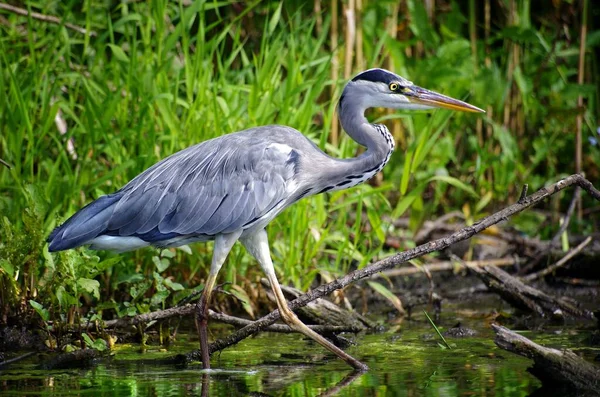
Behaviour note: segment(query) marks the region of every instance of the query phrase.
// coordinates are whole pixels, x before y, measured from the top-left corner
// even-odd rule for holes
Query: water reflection
[[[116,351],[113,359],[104,361],[91,370],[49,371],[34,370],[37,359],[0,372],[0,394],[11,395],[50,394],[55,393],[147,396],[173,396],[186,395],[223,396],[239,395],[270,396],[290,395],[297,396],[331,395],[352,396],[374,395],[381,396],[392,396],[527,395],[539,388],[539,382],[526,372],[529,361],[496,349],[492,342],[492,335],[484,334],[477,337],[450,341],[452,350],[439,348],[435,339],[424,337],[425,330],[406,327],[399,334],[374,334],[360,337],[358,345],[348,351],[367,363],[372,370],[362,374],[351,372],[345,363],[326,353],[318,346],[295,335],[265,334],[245,341],[214,356],[212,371],[203,371],[200,365],[183,368],[161,365],[158,360],[196,347],[195,340],[177,345],[178,351],[163,352],[150,350],[141,357],[137,345]]]

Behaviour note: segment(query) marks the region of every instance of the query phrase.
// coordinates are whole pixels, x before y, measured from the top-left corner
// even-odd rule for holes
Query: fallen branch
[[[487,286],[491,290],[499,295],[514,307],[527,312],[532,312],[541,317],[557,317],[561,318],[566,316],[590,319],[594,318],[593,314],[589,311],[582,309],[576,307],[562,298],[555,298],[539,290],[525,284],[517,278],[512,276],[498,267],[488,266],[483,268],[473,267],[468,267],[476,273]]]
[[[54,16],[45,15],[40,13],[34,12],[29,12],[28,10],[7,4],[4,3],[0,3],[0,9],[2,9],[19,15],[26,16],[42,21],[59,25],[63,25],[67,28],[74,30],[85,35],[88,34],[91,36],[95,36],[98,34],[93,31],[89,31],[82,27],[66,22],[63,23],[62,20]]]
[[[495,342],[500,348],[534,360],[534,366],[528,370],[535,376],[542,381],[544,387],[559,387],[569,391],[569,395],[576,390],[585,395],[600,395],[600,369],[569,350],[558,350],[541,346],[522,336],[502,326],[491,324],[496,335]]]
[[[563,266],[572,258],[578,254],[592,241],[592,237],[588,236],[585,240],[576,247],[570,250],[566,255],[553,265],[546,268],[538,272],[522,277],[523,281],[532,281],[539,278],[543,277],[551,273],[557,269]]]
[[[187,305],[152,312],[129,317],[125,317],[118,319],[105,321],[103,325],[104,329],[126,328],[159,320],[163,320],[174,317],[179,317],[192,315],[195,310],[195,304],[185,304]],[[353,326],[308,325],[308,327],[320,333],[329,334],[336,333],[349,332],[356,333],[362,331],[365,327]],[[209,310],[209,318],[212,320],[232,325],[238,327],[243,327],[252,323],[253,321],[216,312]],[[273,324],[264,330],[271,332],[286,333],[293,333],[289,326],[280,324]],[[97,327],[96,323],[90,323],[82,328],[90,330]]]
[[[489,227],[506,220],[511,216],[524,210],[540,202],[558,192],[574,185],[579,186],[600,202],[600,193],[589,181],[579,174],[574,174],[551,185],[543,188],[512,205],[480,220],[474,224],[459,230],[449,236],[438,239],[379,261],[362,269],[356,270],[342,277],[308,292],[295,300],[288,303],[291,311],[306,305],[313,300],[327,295],[352,283],[382,271],[399,265],[425,254],[444,249],[457,242],[466,240]],[[221,350],[235,344],[251,335],[264,329],[279,319],[280,315],[278,310],[275,310],[268,315],[239,330],[224,338],[217,340],[209,346],[210,353]],[[190,353],[185,356],[186,361],[198,361],[200,357],[199,350]]]

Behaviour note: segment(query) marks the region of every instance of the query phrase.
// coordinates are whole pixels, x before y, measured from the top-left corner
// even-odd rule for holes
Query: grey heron
[[[196,318],[204,368],[210,368],[207,330],[208,308],[218,273],[234,243],[239,240],[260,265],[268,278],[282,318],[291,328],[311,338],[357,369],[367,369],[366,365],[355,359],[309,328],[289,309],[277,279],[272,261],[265,227],[283,210],[302,198],[325,192],[349,188],[370,179],[387,164],[394,148],[394,139],[385,125],[369,123],[364,115],[366,108],[417,109],[445,108],[471,112],[484,112],[475,106],[417,86],[403,77],[386,70],[376,68],[361,72],[346,84],[338,104],[339,120],[347,134],[367,150],[356,158],[340,159],[330,157],[297,130],[286,126],[272,125],[253,128],[205,141],[169,156],[140,174],[115,193],[102,196],[77,212],[52,232],[48,239],[50,251],[66,250],[85,245],[98,250],[128,251],[148,246],[167,248],[202,241],[214,240],[214,249],[209,274],[196,309]]]

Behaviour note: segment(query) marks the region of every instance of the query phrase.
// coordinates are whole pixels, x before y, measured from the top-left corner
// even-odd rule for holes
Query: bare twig
[[[527,196],[528,188],[528,184],[524,184],[521,191],[520,196],[518,200],[518,202],[520,202]]]
[[[600,288],[600,281],[596,280],[590,280],[577,278],[559,277],[555,277],[555,280],[566,284],[570,284],[575,286],[588,287]]]
[[[429,238],[434,231],[438,231],[442,226],[446,226],[448,221],[454,218],[464,219],[464,214],[458,211],[454,211],[447,214],[443,215],[434,221],[430,221],[426,222],[423,226],[415,235],[414,239],[417,243],[425,241]],[[397,226],[396,221],[393,225]]]
[[[580,193],[580,188],[576,187],[573,196],[566,213],[563,219],[562,224],[550,243],[549,249],[551,249],[557,245],[562,235],[566,230],[569,224],[577,203],[579,201]]]
[[[0,362],[0,369],[9,365],[27,358],[37,353],[35,352],[28,352],[22,355]]]
[[[344,62],[344,77],[346,80],[350,78],[352,70],[353,62],[353,55],[356,35],[355,0],[348,0],[347,5],[344,6],[344,15],[346,19],[346,29]]]
[[[588,236],[585,240],[576,247],[572,249],[562,258],[553,265],[545,268],[538,272],[522,277],[523,280],[528,281],[532,281],[545,276],[551,273],[565,264],[572,258],[582,251],[592,240],[592,236]]]
[[[563,234],[567,228],[576,206],[576,203],[579,202],[580,192],[580,188],[576,187],[571,201],[566,213],[563,218],[561,226],[548,245],[542,249],[538,250],[538,253],[534,255],[534,259],[520,270],[519,274],[525,274],[536,267],[541,261],[541,260],[549,255],[553,248],[557,246],[560,239]]]
[[[10,169],[12,168],[10,164],[0,158],[0,164],[1,164],[5,166]]]
[[[332,53],[331,62],[331,80],[335,83],[330,86],[330,96],[333,97],[336,93],[336,83],[339,77],[339,70],[338,49],[339,45],[338,40],[338,0],[331,0],[331,4],[330,13],[331,17],[330,38],[330,49]],[[337,147],[339,136],[339,122],[337,117],[333,117],[331,123],[330,142]]]
[[[85,35],[88,34],[91,36],[97,36],[97,33],[94,31],[89,31],[82,27],[66,22],[63,23],[63,21],[57,17],[43,14],[35,12],[29,12],[28,10],[7,4],[3,3],[0,3],[0,9],[2,9],[19,15],[26,16],[42,21],[59,25],[63,25],[67,28],[74,30]]]
[[[600,193],[589,181],[579,174],[574,174],[551,185],[541,189],[517,203],[480,220],[474,224],[466,227],[448,236],[418,246],[410,250],[402,252],[361,269],[352,272],[330,283],[325,284],[305,294],[289,303],[290,310],[294,310],[307,304],[313,300],[329,294],[350,284],[379,272],[386,270],[428,253],[444,249],[453,244],[467,239],[491,226],[506,220],[511,216],[524,210],[540,202],[558,192],[573,185],[580,186],[596,199],[600,201]],[[268,315],[237,331],[225,338],[218,340],[210,345],[210,352],[221,350],[236,343],[274,323],[280,318],[279,310],[275,310]],[[186,355],[186,361],[197,361],[200,356],[197,350]]]
[[[578,71],[577,84],[582,86],[584,82],[585,72],[585,59],[586,47],[587,25],[587,17],[589,5],[589,0],[582,0],[583,8],[581,16],[580,46],[579,48]],[[575,166],[575,173],[583,173],[582,164],[582,133],[584,110],[583,96],[580,94],[577,100],[577,105],[578,109],[576,119]],[[578,215],[578,219],[582,220],[582,209],[581,200],[577,199]]]

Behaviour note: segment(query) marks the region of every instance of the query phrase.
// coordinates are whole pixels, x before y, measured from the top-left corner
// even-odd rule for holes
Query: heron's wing
[[[137,236],[147,241],[154,242],[171,238],[180,235],[213,235],[235,231],[257,220],[285,202],[294,190],[294,178],[298,163],[298,153],[290,147],[284,144],[266,142],[249,134],[233,134],[218,139],[207,141],[178,153],[162,161],[138,176],[122,189],[123,195],[115,206],[106,227],[106,234],[122,236]]]

